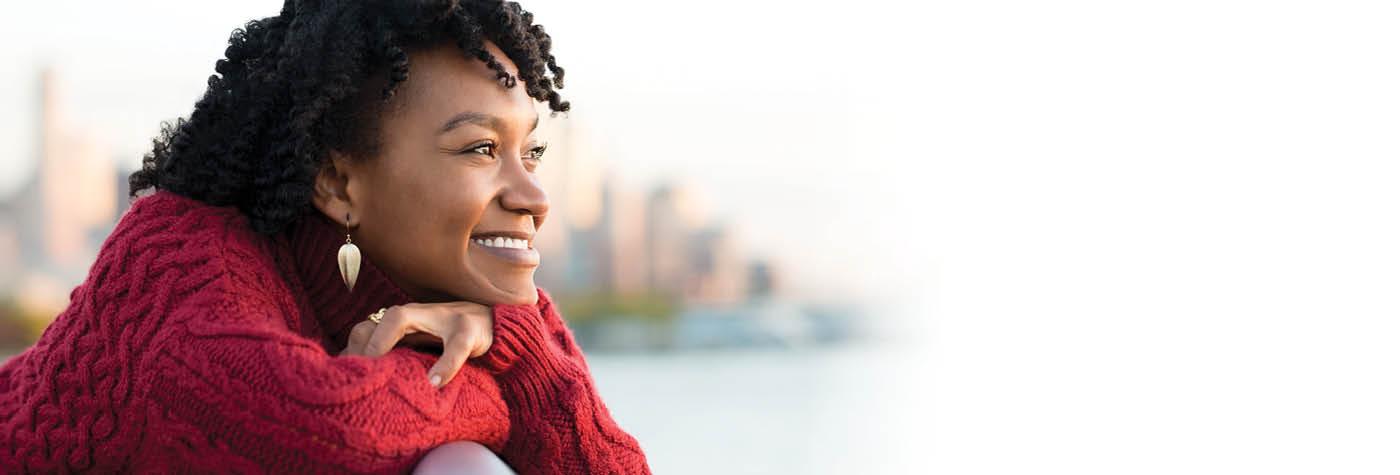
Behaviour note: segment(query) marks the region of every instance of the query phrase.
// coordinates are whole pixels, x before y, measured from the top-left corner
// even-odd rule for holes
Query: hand
[[[438,388],[444,386],[455,376],[467,360],[486,353],[493,341],[493,315],[490,307],[470,302],[450,302],[429,304],[413,303],[389,307],[378,324],[367,319],[351,328],[347,346],[340,355],[384,356],[400,342],[412,344],[437,343],[442,345],[442,354],[428,373],[429,383]]]

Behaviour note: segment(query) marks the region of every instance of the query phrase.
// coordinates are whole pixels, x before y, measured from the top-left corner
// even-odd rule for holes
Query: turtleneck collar
[[[285,276],[298,298],[301,318],[299,331],[304,335],[323,335],[323,344],[329,352],[336,352],[344,346],[351,328],[379,308],[407,303],[412,301],[401,288],[394,283],[367,258],[363,259],[355,287],[352,291],[347,289],[340,274],[337,255],[346,238],[343,227],[318,212],[313,211],[304,215],[286,231],[277,237],[278,260]]]

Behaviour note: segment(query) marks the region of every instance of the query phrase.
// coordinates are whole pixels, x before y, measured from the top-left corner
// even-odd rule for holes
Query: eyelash
[[[548,143],[531,148],[529,152],[533,155],[531,158],[541,161],[543,156],[548,147]],[[458,152],[461,153],[472,153],[476,150],[484,147],[487,148],[494,149],[496,145],[488,142],[470,146]],[[487,153],[486,155],[495,156],[491,153]]]

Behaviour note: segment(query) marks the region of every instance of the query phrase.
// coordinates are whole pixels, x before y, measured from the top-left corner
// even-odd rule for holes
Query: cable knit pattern
[[[619,428],[598,396],[582,353],[569,330],[542,290],[539,306],[496,307],[495,333],[516,335],[507,346],[517,358],[513,365],[502,368],[498,379],[511,411],[511,433],[504,452],[538,454],[534,457],[507,459],[520,473],[649,473],[645,458],[636,440]],[[590,441],[587,445],[576,441]]]
[[[232,207],[214,207],[164,191],[137,200],[104,244],[84,283],[73,290],[69,307],[54,320],[35,345],[0,366],[0,472],[136,471],[181,472],[406,472],[431,448],[456,440],[480,441],[522,474],[650,473],[639,444],[614,422],[599,397],[581,352],[543,289],[537,305],[495,306],[494,345],[441,390],[432,388],[425,377],[436,356],[400,346],[381,358],[332,356],[343,347],[350,328],[378,307],[409,302],[409,298],[371,263],[365,263],[353,294],[343,287],[335,263],[335,251],[345,238],[336,224],[316,213],[308,214],[287,232],[269,239],[252,232],[245,217]]]

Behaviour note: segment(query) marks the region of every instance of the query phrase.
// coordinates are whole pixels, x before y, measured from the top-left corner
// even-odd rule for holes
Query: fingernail
[[[439,387],[443,378],[439,375],[435,374],[430,377],[430,383],[435,387]]]

